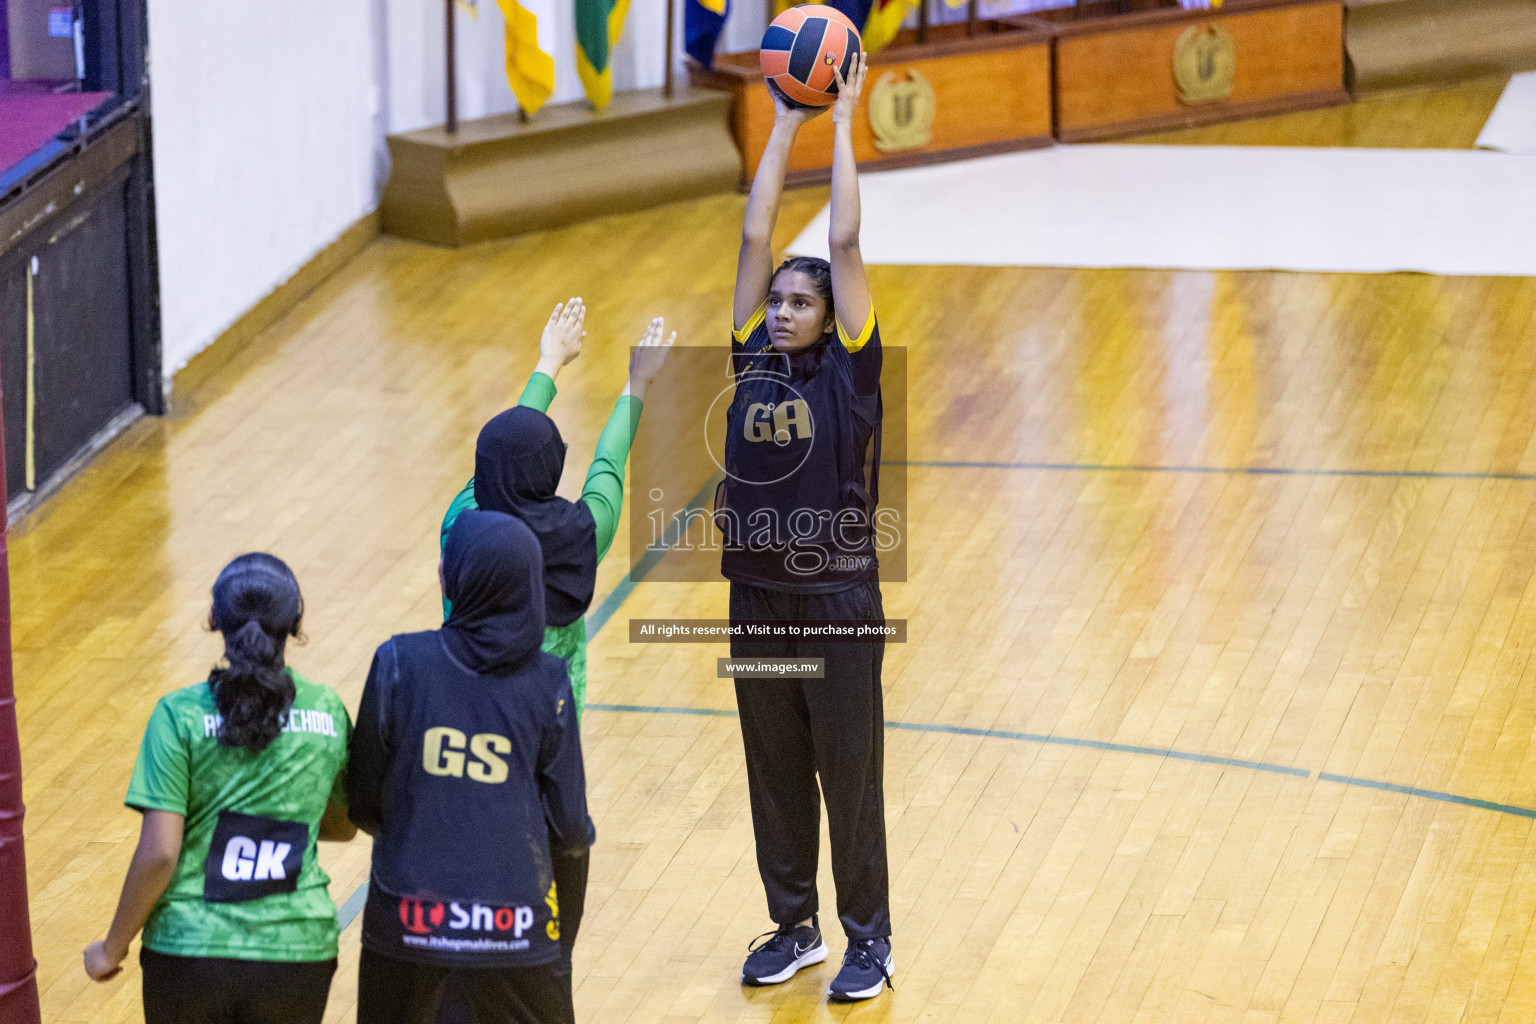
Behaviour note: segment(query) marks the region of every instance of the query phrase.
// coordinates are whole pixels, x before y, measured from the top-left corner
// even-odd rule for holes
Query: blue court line
[[[961,468],[1093,472],[1171,473],[1221,475],[1328,477],[1476,480],[1536,481],[1535,473],[1405,471],[1387,470],[1287,468],[1242,466],[1232,467],[1188,465],[1125,464],[913,460],[903,462],[893,461],[885,464],[931,468]]]
[[[887,729],[1039,743],[1118,753],[1134,754],[1270,773],[1306,779],[1314,778],[1312,771],[1290,766],[1169,749],[1012,731],[894,721],[885,721]],[[1320,771],[1315,777],[1321,781],[1400,794],[1536,820],[1536,809],[1467,797],[1445,792]],[[732,710],[675,706],[592,703],[585,706],[588,711],[736,718],[739,714]],[[343,931],[358,917],[366,901],[367,884],[355,890],[338,912],[338,923]]]
[[[1312,775],[1308,770],[1275,764],[1187,752],[1164,748],[1157,748],[1040,734],[940,725],[886,721],[885,726],[889,729],[1006,739],[1123,753],[1129,753],[1253,770],[1304,778],[1308,778]]]
[[[624,578],[607,596],[595,611],[586,619],[586,630],[588,642],[595,637],[632,592],[637,582],[632,575]],[[637,565],[636,574],[640,571]]]
[[[1493,811],[1527,818],[1536,819],[1536,810],[1517,806],[1476,799],[1443,792],[1355,777],[1323,772],[1318,774],[1319,780],[1380,790]]]
[[[1397,472],[1391,471],[1279,469],[1259,467],[1223,467],[1041,463],[911,461],[892,464],[937,468],[985,468],[1114,472],[1145,472],[1288,476],[1381,477],[1436,479],[1491,479],[1536,481],[1536,474]],[[1311,779],[1311,771],[1294,767],[1166,749],[1029,733],[886,721],[888,729],[966,735],[1144,755]],[[686,511],[702,508],[717,483],[718,475],[705,482],[684,511],[675,516],[659,545],[652,547],[586,620],[588,641],[598,634],[679,537]],[[1318,773],[1318,780],[1381,790],[1535,819],[1536,810],[1436,791],[1329,773]],[[711,717],[738,717],[736,712],[717,709],[645,705],[587,704],[585,709],[603,712],[665,714]],[[362,913],[368,890],[366,881],[350,895],[338,911],[339,929],[344,930]]]
[[[341,930],[345,930],[359,915],[364,908],[368,892],[368,885],[365,880],[348,898],[338,910],[338,923]]]
[[[1312,771],[1291,766],[1175,750],[1043,734],[932,724],[911,723],[886,720],[886,729],[969,736],[987,739],[1002,739],[1146,756],[1255,771],[1306,779],[1314,778]],[[1466,797],[1445,792],[1320,771],[1315,777],[1320,781],[1390,792],[1527,818],[1536,820],[1536,809]],[[692,716],[699,717],[738,718],[738,713],[732,710],[678,706],[589,703],[585,707],[588,711]],[[366,901],[367,883],[352,893],[337,913],[339,926],[343,931],[358,917]]]
[[[736,711],[716,709],[685,707],[613,704],[586,704],[584,709],[611,712],[665,714],[717,717],[739,717]]]
[[[1039,734],[931,724],[921,724],[887,720],[884,724],[887,729],[1006,739],[1112,752],[1138,754],[1306,778],[1314,777],[1309,770],[1270,763],[1208,755],[1176,750]],[[1536,809],[1482,800],[1444,792],[1325,772],[1316,774],[1317,780],[1397,793],[1528,818],[1536,819]],[[715,717],[738,717],[738,713],[729,710],[670,706],[607,704],[587,704],[586,709],[609,712],[666,714]]]
[[[911,723],[888,720],[883,723],[887,729],[995,738],[1059,745],[1113,752],[1138,754],[1239,768],[1305,778],[1312,776],[1307,770],[1276,764],[1193,753],[1175,750],[1038,734],[945,725]],[[737,711],[688,707],[612,704],[587,704],[585,709],[610,712],[667,714],[739,718]]]
[[[1149,747],[1050,735],[943,725],[911,723],[887,720],[884,724],[887,729],[960,735],[1057,745],[1111,752],[1136,754],[1278,774],[1301,778],[1313,778],[1314,773],[1306,769],[1257,761],[1201,754],[1165,748]],[[1522,817],[1536,820],[1536,809],[1466,797],[1445,792],[1320,771],[1315,777],[1320,781],[1385,791]],[[668,714],[717,717],[738,717],[737,711],[671,706],[588,704],[586,709],[610,712]]]
[[[634,589],[677,542],[686,526],[687,513],[706,508],[722,475],[717,473],[705,482],[682,511],[675,515],[658,545],[650,547],[630,572],[586,619],[586,633],[589,641],[598,634]]]
[[[1322,470],[1251,467],[1228,467],[1002,462],[909,461],[895,464],[939,468],[988,468],[1118,472],[1150,472],[1274,476],[1390,477],[1428,479],[1490,479],[1534,481],[1536,474],[1498,473],[1440,473],[1424,471]],[[975,736],[1152,756],[1312,779],[1312,771],[1283,765],[1174,750],[1040,734],[940,725],[885,721],[887,729]],[[658,546],[649,549],[634,571],[611,592],[588,620],[588,638],[595,636],[676,540],[686,513],[678,513]],[[1536,810],[1443,792],[1324,772],[1315,776],[1321,781],[1363,787],[1536,819]],[[733,710],[649,705],[587,704],[585,708],[606,712],[664,714],[716,717],[739,717]],[[720,478],[718,474],[705,483],[689,503],[688,510],[700,508]]]

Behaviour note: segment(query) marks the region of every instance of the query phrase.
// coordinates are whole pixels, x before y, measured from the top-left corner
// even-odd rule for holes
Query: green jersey
[[[297,694],[283,730],[261,753],[222,746],[217,737],[220,717],[206,681],[168,694],[157,704],[148,723],[125,802],[134,809],[170,811],[185,816],[182,847],[171,883],[154,908],[144,928],[143,946],[163,954],[273,961],[323,961],[337,957],[338,923],[326,876],[317,859],[318,826],[329,802],[345,805],[344,770],[352,724],[336,692],[312,683],[290,670]]]

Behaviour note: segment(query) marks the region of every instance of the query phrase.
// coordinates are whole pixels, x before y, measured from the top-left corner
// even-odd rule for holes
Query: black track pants
[[[323,1020],[329,989],[337,964],[335,959],[317,962],[260,961],[174,955],[140,949],[145,1024],[319,1024]]]
[[[529,968],[455,968],[392,959],[364,948],[360,956],[357,1024],[433,1024],[446,986],[451,980],[463,998],[476,1024],[574,1024],[571,976],[564,959]]]
[[[890,936],[889,891],[883,800],[883,709],[881,676],[884,642],[832,643],[817,639],[769,641],[733,638],[732,658],[823,657],[825,679],[737,679],[736,692],[744,743],[757,857],[772,922],[791,925],[819,911],[817,884],[821,798],[825,799],[840,922],[850,940]],[[827,595],[783,593],[732,581],[729,612],[733,622],[748,620],[885,620],[878,585],[872,582]]]

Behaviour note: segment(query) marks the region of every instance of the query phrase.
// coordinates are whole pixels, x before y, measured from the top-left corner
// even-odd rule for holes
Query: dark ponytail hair
[[[227,565],[214,584],[210,627],[223,633],[225,644],[224,663],[212,669],[209,682],[221,720],[217,737],[223,746],[261,752],[281,733],[297,691],[285,667],[284,650],[287,637],[299,635],[304,605],[296,578],[286,564],[270,554],[253,553],[240,556]]]

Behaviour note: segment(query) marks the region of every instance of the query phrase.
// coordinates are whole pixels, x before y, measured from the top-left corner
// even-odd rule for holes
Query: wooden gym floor
[[[736,977],[748,940],[768,926],[755,869],[733,695],[712,667],[723,647],[628,645],[628,617],[725,616],[725,584],[638,584],[592,644],[590,701],[664,711],[588,710],[584,729],[598,842],[576,968],[581,1021],[1237,1022],[1528,1021],[1536,1011],[1536,668],[1528,664],[1536,629],[1536,281],[1509,279],[904,267],[871,271],[888,345],[909,345],[911,579],[885,587],[888,614],[911,621],[911,640],[886,658],[887,792],[898,990],[868,1005],[829,1008],[822,995],[840,956],[776,989],[742,990]],[[138,971],[97,987],[79,969],[80,950],[105,930],[138,825],[120,803],[143,724],[159,695],[202,678],[219,646],[202,628],[212,576],[234,554],[259,547],[290,560],[307,591],[309,641],[291,661],[355,705],[373,646],[392,633],[436,624],[437,522],[471,469],[474,433],[524,382],[548,308],[575,293],[591,304],[589,349],[569,371],[555,405],[578,482],[646,318],[664,314],[688,343],[724,342],[742,198],[727,196],[454,253],[382,238],[164,419],[141,422],[12,535],[16,667],[29,814],[26,833],[45,1021],[137,1021]],[[1503,84],[1496,80],[1160,139],[1164,141],[1469,146]],[[367,838],[323,851],[339,904],[366,878]],[[345,932],[330,1018],[352,1019],[359,932]],[[780,225],[789,239],[826,198],[819,189],[790,195]],[[612,594],[627,572],[622,533],[597,589]]]

